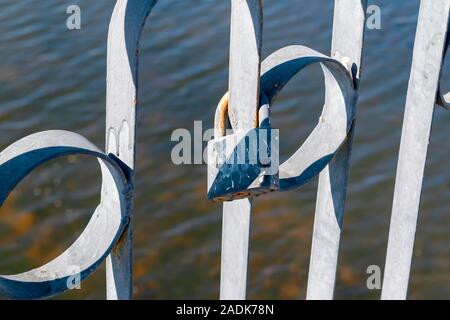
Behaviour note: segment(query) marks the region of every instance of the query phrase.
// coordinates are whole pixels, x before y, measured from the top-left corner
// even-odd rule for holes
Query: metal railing
[[[229,92],[220,103],[216,117],[216,124],[225,124],[224,115],[235,135],[242,131],[241,138],[267,120],[270,128],[270,108],[274,105],[276,96],[293,76],[309,65],[319,63],[323,71],[326,91],[324,107],[318,124],[300,148],[274,173],[268,174],[258,163],[255,176],[237,166],[210,167],[208,176],[209,198],[217,200],[226,200],[223,205],[223,220],[220,299],[245,299],[252,201],[255,195],[299,188],[313,178],[319,176],[307,294],[307,299],[333,299],[341,232],[343,227],[345,201],[356,115],[367,4],[367,0],[335,0],[332,46],[330,55],[325,55],[306,47],[297,45],[285,47],[275,52],[262,61],[261,57],[263,9],[261,0],[231,0],[231,28]],[[81,135],[64,131],[45,131],[21,139],[0,153],[0,204],[4,201],[15,186],[36,167],[51,159],[72,154],[84,154],[96,157],[99,161],[103,179],[100,203],[83,233],[64,253],[44,266],[21,274],[0,276],[0,290],[12,298],[40,298],[52,296],[67,290],[67,282],[71,276],[66,267],[74,264],[81,268],[81,280],[89,276],[106,260],[107,270],[107,299],[132,299],[132,235],[135,153],[135,134],[138,78],[139,38],[145,22],[157,0],[118,0],[110,23],[108,43],[107,80],[106,152],[101,151]],[[421,0],[411,75],[405,112],[382,294],[382,299],[402,299],[406,298],[423,175],[434,107],[436,102],[447,108],[450,96],[440,91],[439,82],[447,40],[450,0]],[[243,174],[254,178],[235,180],[236,176],[228,172]],[[233,187],[225,192],[221,186],[231,180]],[[228,137],[216,135],[212,143]]]

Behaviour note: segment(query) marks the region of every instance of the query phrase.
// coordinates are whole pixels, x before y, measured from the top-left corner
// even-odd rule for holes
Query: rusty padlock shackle
[[[214,119],[214,138],[222,137],[226,135],[227,126],[229,119],[228,114],[230,109],[229,102],[229,92],[226,92],[220,100],[217,106]],[[270,106],[267,97],[264,92],[260,92],[260,102],[254,123],[254,128],[263,127],[267,128],[271,126],[270,117]]]

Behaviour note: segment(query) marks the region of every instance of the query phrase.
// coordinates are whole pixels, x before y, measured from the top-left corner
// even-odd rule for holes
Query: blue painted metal
[[[76,241],[64,253],[43,266],[21,274],[0,276],[0,291],[13,298],[43,298],[55,295],[68,289],[68,280],[72,276],[71,269],[72,265],[80,270],[81,281],[92,274],[107,257],[107,295],[109,299],[129,299],[132,295],[132,205],[134,186],[135,127],[137,96],[139,41],[144,24],[157,0],[118,0],[110,24],[108,43],[108,56],[106,153],[101,151],[80,135],[65,131],[45,131],[21,139],[0,153],[0,174],[2,181],[0,188],[0,203],[1,205],[13,188],[30,172],[38,166],[47,161],[58,157],[75,154],[84,154],[96,157],[99,161],[102,174],[102,184],[101,201],[84,231]]]
[[[2,204],[9,194],[22,179],[35,168],[48,161],[59,157],[71,155],[88,155],[98,158],[104,183],[101,202],[93,214],[86,228],[80,236],[64,253],[45,265],[21,274],[0,276],[0,291],[13,298],[23,299],[41,298],[53,296],[68,289],[67,280],[73,275],[70,271],[70,266],[77,266],[80,270],[81,280],[93,273],[111,251],[114,244],[118,239],[129,222],[128,207],[130,206],[129,195],[130,187],[127,173],[123,171],[117,159],[102,152],[82,136],[68,131],[44,131],[26,137],[16,142],[0,153],[0,174],[2,181],[0,188],[0,204]]]
[[[136,146],[135,136],[136,126],[136,109],[138,105],[138,80],[139,58],[139,44],[142,31],[147,18],[157,1],[153,0],[118,0],[115,7],[111,20],[108,37],[107,76],[106,113],[106,149],[108,153],[115,154],[127,168],[130,173],[130,184],[134,190],[135,150]],[[133,209],[130,205],[128,214],[131,220],[129,225],[120,241],[106,261],[107,299],[132,299],[132,273]],[[134,192],[130,192],[130,201],[133,202]]]
[[[447,44],[448,27],[450,20],[450,0],[440,0],[426,1],[421,1],[413,52],[413,58],[406,102],[397,169],[386,257],[381,297],[384,300],[401,300],[406,299],[408,290],[409,281],[420,202],[428,148],[429,144],[436,99],[439,89],[439,80],[442,69],[445,48]]]
[[[277,51],[263,61],[261,73],[261,104],[264,105],[264,97],[269,105],[273,104],[277,96],[288,82],[297,74],[306,67],[315,64],[320,64],[324,75],[326,93],[324,106],[320,120],[310,135],[297,151],[272,174],[272,179],[266,175],[266,179],[261,180],[261,172],[265,168],[260,163],[248,164],[236,163],[226,163],[219,168],[215,168],[210,165],[208,175],[208,198],[218,201],[226,201],[260,195],[268,192],[279,191],[286,191],[299,188],[316,176],[327,166],[346,139],[352,127],[356,112],[356,92],[351,72],[339,61],[303,46],[288,46]],[[236,139],[235,135],[223,137],[217,134],[222,128],[217,128],[222,121],[218,120],[222,113],[219,109],[216,113],[215,126],[216,138],[210,142],[211,147],[229,140],[223,140],[230,138],[229,144],[233,144],[232,140],[236,140],[233,152],[222,156],[228,160],[236,158],[240,150],[240,145],[245,143],[244,138],[250,134],[246,133]],[[257,142],[258,150],[262,146]],[[278,149],[273,151],[278,155]],[[225,147],[221,151],[225,153]]]
[[[441,68],[442,68],[439,83],[439,87],[438,92],[437,99],[436,103],[441,106],[448,110],[450,109],[450,91],[447,91],[444,87],[444,82],[442,73],[444,72],[443,67],[444,67],[444,63],[443,61]],[[449,32],[450,28],[450,23],[449,21],[447,28],[447,32],[445,45],[444,54],[444,61],[449,58],[448,57],[448,49],[450,45],[450,36]]]
[[[264,60],[262,64],[261,89],[267,96],[272,106],[278,94],[289,81],[293,77],[307,66],[319,63],[323,70],[326,94],[324,107],[319,122],[302,145],[287,161],[280,165],[280,190],[285,191],[299,188],[321,172],[324,167],[331,161],[340,147],[346,140],[352,126],[356,113],[355,105],[356,93],[353,83],[352,75],[340,61],[303,46],[289,46],[277,51]]]
[[[222,98],[216,111],[214,130],[214,139],[208,143],[208,199],[215,201],[231,201],[255,196],[274,191],[279,190],[278,167],[278,158],[279,141],[278,130],[272,129],[270,121],[270,106],[267,98],[262,91],[258,111],[258,119],[257,128],[246,130],[238,130],[229,135],[225,135],[225,128],[228,115],[228,93]]]
[[[230,106],[228,110],[228,95],[221,101],[220,108],[225,102],[230,123],[235,132],[230,136],[223,136],[223,110],[216,112],[215,138],[211,146],[238,136],[230,154],[222,153],[228,158],[236,156],[240,146],[250,134],[264,130],[270,131],[270,108],[285,85],[307,66],[319,63],[323,71],[326,90],[324,107],[317,126],[296,152],[274,172],[267,173],[267,164],[226,164],[209,171],[208,197],[217,200],[240,200],[226,203],[224,207],[223,248],[222,255],[221,298],[244,299],[247,268],[248,238],[252,197],[271,191],[286,191],[298,188],[320,174],[310,276],[308,283],[308,298],[332,298],[337,258],[343,216],[351,143],[353,134],[363,37],[365,0],[336,0],[332,53],[330,57],[303,46],[289,46],[276,51],[260,64],[262,5],[260,0],[233,0],[230,70]],[[107,260],[107,295],[109,299],[128,299],[132,297],[132,201],[134,189],[135,149],[135,133],[138,80],[139,40],[144,24],[157,0],[118,0],[111,20],[108,42],[107,116],[106,125],[106,152],[102,152],[85,138],[73,132],[53,130],[37,133],[19,140],[0,153],[0,206],[12,191],[32,170],[50,160],[69,155],[86,155],[95,157],[99,162],[103,180],[100,203],[82,234],[63,254],[41,267],[17,275],[0,275],[0,291],[14,298],[43,298],[55,295],[68,289],[68,281],[73,275],[68,267],[75,266],[81,269],[81,281],[94,272],[103,261]],[[407,114],[425,109],[426,117],[411,117],[423,127],[421,139],[406,137],[402,142],[401,155],[413,152],[418,160],[412,164],[419,170],[410,170],[408,179],[398,174],[399,185],[415,183],[411,188],[396,188],[386,271],[384,298],[406,297],[416,218],[433,105],[422,103],[416,96],[408,106]],[[440,60],[443,46],[446,54],[449,43],[448,22],[449,0],[422,2],[423,8],[439,13],[443,17],[434,25],[433,14],[421,15],[416,43],[414,66],[423,71],[421,60],[433,56],[433,63],[427,66],[433,77],[418,78],[412,77],[412,81],[431,81],[425,102],[433,101],[438,90],[436,103],[448,108],[450,104],[450,93],[445,93],[440,82],[439,89],[434,90],[442,65]],[[272,147],[270,135],[256,141],[256,149],[266,149],[266,154],[278,154],[278,145]],[[429,38],[428,23],[439,36],[437,44]],[[347,17],[350,12],[354,14],[355,24]],[[404,223],[403,215],[408,217],[408,229]],[[409,178],[412,173],[418,175],[414,181]],[[407,127],[415,132],[418,125]],[[428,108],[414,108],[420,103]],[[409,189],[420,190],[411,195]],[[411,204],[415,207],[410,210],[405,206]],[[251,154],[247,146],[244,153]],[[423,87],[410,85],[412,89]]]

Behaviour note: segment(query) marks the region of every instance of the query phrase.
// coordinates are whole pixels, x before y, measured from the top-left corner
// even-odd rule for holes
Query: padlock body
[[[259,195],[277,190],[279,187],[279,179],[278,175],[279,163],[279,130],[270,128],[256,128],[245,131],[238,132],[211,140],[208,144],[207,150],[208,160],[208,198],[214,201],[230,201]]]

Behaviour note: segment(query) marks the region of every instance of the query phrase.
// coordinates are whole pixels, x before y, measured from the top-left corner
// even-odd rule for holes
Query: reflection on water
[[[216,103],[227,89],[229,25],[229,2],[218,0],[185,1],[177,0],[161,0],[153,12],[143,35],[140,79],[141,83],[138,128],[135,252],[135,292],[137,298],[153,299],[218,298],[221,227],[221,207],[206,200],[206,166],[175,166],[170,162],[171,132],[176,128],[193,129],[193,120],[200,120],[211,127]],[[48,129],[64,129],[82,133],[101,148],[104,144],[106,34],[114,1],[1,0],[0,6],[0,150],[26,134]],[[379,292],[366,290],[365,283],[367,265],[384,263],[396,164],[419,0],[397,1],[377,0],[382,9],[382,30],[367,31],[363,68],[363,77],[345,223],[336,289],[336,298],[379,298]],[[64,158],[42,167],[25,180],[9,198],[0,211],[0,273],[20,272],[44,263],[59,253],[75,239],[98,203],[100,178],[96,162],[90,159]],[[248,294],[249,298],[279,298],[292,299],[305,297],[315,198],[315,181],[300,190],[282,194],[272,194],[256,200],[252,226]],[[450,171],[447,125],[450,115],[439,108],[435,115],[414,255],[410,292],[411,298],[450,298],[450,232],[450,217],[446,200],[450,195]],[[265,1],[264,56],[287,44],[303,44],[325,53],[330,49],[333,1]],[[285,89],[274,107],[274,126],[280,129],[282,153],[284,159],[297,148],[317,121],[323,97],[323,85],[319,70],[311,67]],[[100,271],[83,283],[83,290],[64,294],[60,298],[103,298],[105,294],[104,272]],[[76,3],[82,8],[82,31],[67,31],[65,23],[67,6]]]

